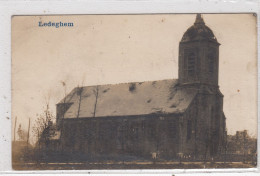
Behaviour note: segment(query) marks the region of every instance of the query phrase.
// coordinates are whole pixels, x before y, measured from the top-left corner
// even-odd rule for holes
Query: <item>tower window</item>
[[[190,53],[188,57],[187,64],[188,75],[190,76],[194,74],[195,72],[195,61],[196,57],[194,53]]]
[[[213,52],[212,52],[208,55],[210,56],[208,58],[209,60],[208,63],[209,61],[208,65],[209,63],[208,67],[209,73],[212,74],[214,73],[215,57],[215,53]]]

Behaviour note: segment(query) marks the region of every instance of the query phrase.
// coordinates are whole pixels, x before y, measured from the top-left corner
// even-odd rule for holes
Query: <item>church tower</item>
[[[197,95],[191,108],[194,112],[187,115],[187,119],[190,119],[194,121],[194,129],[195,133],[194,140],[191,146],[195,146],[195,153],[204,157],[215,157],[223,151],[224,141],[226,129],[225,124],[225,116],[223,112],[223,94],[220,92],[218,83],[219,65],[219,44],[211,29],[207,26],[206,26],[201,14],[197,14],[195,22],[184,34],[179,44],[179,88],[185,90],[197,91]]]
[[[184,34],[179,45],[179,83],[182,85],[196,85],[200,84],[207,85],[211,87],[218,87],[218,75],[219,53],[219,44],[211,29],[206,26],[201,14],[197,14],[195,22]]]

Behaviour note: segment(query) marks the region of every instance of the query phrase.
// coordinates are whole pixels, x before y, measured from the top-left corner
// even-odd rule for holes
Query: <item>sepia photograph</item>
[[[140,169],[198,169],[221,168],[257,168],[257,18],[255,13],[246,14],[185,14],[79,15],[13,16],[11,21],[12,87],[12,165],[13,170],[89,170]]]

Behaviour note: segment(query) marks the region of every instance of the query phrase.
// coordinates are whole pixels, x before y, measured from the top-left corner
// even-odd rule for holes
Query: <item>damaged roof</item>
[[[83,118],[92,117],[96,117],[119,116],[146,115],[144,114],[160,113],[165,114],[172,113],[176,113],[176,114],[185,112],[185,111],[194,98],[196,94],[195,90],[183,89],[178,89],[176,85],[177,85],[178,80],[174,79],[170,79],[166,80],[154,81],[141,82],[125,83],[110,85],[104,85],[81,87],[76,87],[62,100],[58,103],[71,103],[71,105],[64,115],[64,118]]]

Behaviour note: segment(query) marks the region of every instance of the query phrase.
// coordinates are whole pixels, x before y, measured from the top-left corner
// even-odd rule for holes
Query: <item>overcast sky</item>
[[[22,124],[23,129],[27,129],[29,116],[33,122],[37,113],[42,114],[46,96],[50,95],[50,107],[54,114],[56,113],[55,106],[64,96],[64,89],[61,82],[66,82],[68,92],[78,85],[85,85],[110,84],[127,82],[170,79],[178,79],[178,46],[184,32],[194,23],[196,15],[176,15],[162,14],[160,15],[95,15],[51,16],[17,16],[12,18],[12,121],[17,115],[17,124]],[[251,14],[204,14],[203,18],[207,26],[211,28],[220,44],[219,81],[220,90],[224,95],[224,110],[227,120],[228,134],[233,134],[238,130],[248,130],[250,134],[256,136],[257,130],[257,57],[256,18]],[[39,21],[46,22],[73,22],[75,27],[38,27]]]

